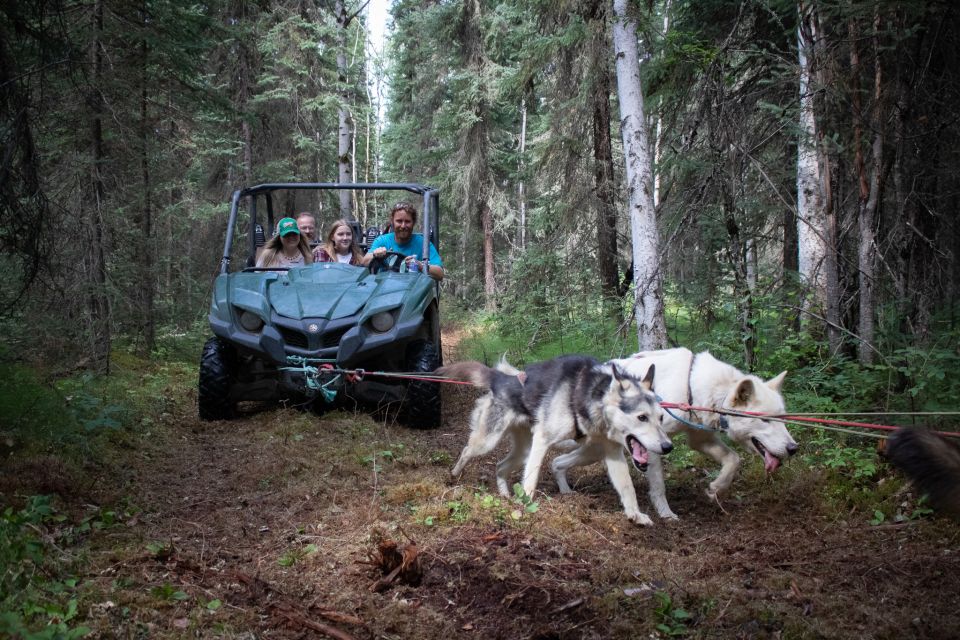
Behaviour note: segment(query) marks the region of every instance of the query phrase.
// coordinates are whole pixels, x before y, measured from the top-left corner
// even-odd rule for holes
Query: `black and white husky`
[[[462,362],[443,367],[437,372],[453,379],[469,381],[488,392],[478,400],[472,414],[470,437],[451,473],[457,477],[468,461],[493,450],[505,433],[513,440],[510,452],[497,466],[497,484],[501,494],[511,496],[509,477],[523,466],[522,487],[527,496],[534,494],[545,455],[552,446],[572,438],[583,443],[605,460],[609,476],[619,495],[627,517],[637,524],[652,525],[650,518],[640,511],[624,453],[628,452],[636,468],[645,469],[652,455],[667,454],[673,446],[660,426],[661,409],[652,390],[655,367],[648,367],[643,377],[627,372],[616,365],[585,356],[563,356],[528,366],[522,373],[503,362],[495,369],[478,362]]]
[[[695,355],[685,348],[636,353],[629,358],[611,361],[612,365],[634,375],[655,365],[657,373],[656,392],[661,401],[689,404],[715,410],[780,414],[785,412],[784,400],[780,392],[786,371],[767,381],[750,374],[746,374],[704,352]],[[714,498],[728,489],[739,467],[740,457],[719,438],[721,433],[761,457],[768,472],[774,472],[783,460],[797,451],[798,446],[782,423],[760,417],[727,416],[724,420],[719,412],[697,413],[672,410],[663,418],[663,428],[670,435],[684,430],[688,434],[690,446],[716,460],[722,466],[718,475],[709,485],[707,495]],[[562,493],[571,492],[565,472],[572,467],[589,464],[600,459],[603,453],[590,447],[590,443],[583,443],[572,451],[554,459],[552,465],[554,476]],[[658,455],[651,454],[647,474],[650,499],[660,518],[677,519],[666,499],[662,465]],[[680,417],[692,424],[706,426],[702,431],[675,418]]]

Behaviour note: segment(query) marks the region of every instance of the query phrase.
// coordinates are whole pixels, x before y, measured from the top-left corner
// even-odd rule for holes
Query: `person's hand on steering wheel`
[[[383,247],[379,247],[373,250],[373,258],[369,266],[371,274],[375,274],[383,270],[387,270],[399,272],[406,256],[398,252],[390,251]],[[394,257],[393,261],[389,262],[390,257]]]

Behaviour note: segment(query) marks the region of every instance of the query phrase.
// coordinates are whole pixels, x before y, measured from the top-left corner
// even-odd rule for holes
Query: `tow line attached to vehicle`
[[[778,421],[795,426],[813,427],[870,437],[885,439],[889,436],[858,431],[843,427],[893,432],[899,426],[854,421],[819,418],[801,414],[772,414],[692,406],[686,403],[665,402],[661,400],[660,404],[672,417],[685,424],[698,429],[723,431],[727,416],[751,417]],[[335,399],[337,391],[333,387],[342,375],[346,382],[357,383],[367,376],[472,386],[472,382],[456,380],[430,373],[373,371],[367,371],[361,368],[349,369],[336,367],[335,359],[324,359],[295,356],[287,356],[291,366],[282,368],[285,370],[304,373],[308,388],[319,391],[328,403]],[[671,409],[682,411],[718,413],[721,417],[719,429],[688,421],[673,413]],[[960,432],[935,431],[940,436],[960,438]],[[891,414],[881,413],[875,415],[906,415],[901,412]],[[926,411],[923,415],[934,415]],[[853,413],[849,415],[867,415]]]

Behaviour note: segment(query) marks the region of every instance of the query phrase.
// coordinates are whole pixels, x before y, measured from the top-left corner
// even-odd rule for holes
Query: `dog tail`
[[[506,354],[504,354],[498,362],[495,368],[496,370],[508,375],[512,375],[516,376],[521,374],[521,371],[517,369],[506,360]]]
[[[960,446],[928,430],[904,428],[897,430],[887,443],[886,455],[891,462],[913,481],[920,490],[928,494],[931,504],[940,509],[951,514],[955,519],[960,519]]]
[[[487,389],[490,387],[491,381],[496,371],[480,362],[474,361],[465,361],[444,366],[437,369],[436,373],[458,381],[470,382],[475,386],[480,388]]]
[[[514,368],[502,358],[496,368],[489,367],[480,362],[474,361],[467,361],[444,366],[437,369],[437,373],[455,380],[469,382],[482,389],[491,390],[498,396],[504,393],[513,394],[519,390],[522,394],[522,386],[525,380],[525,373]]]

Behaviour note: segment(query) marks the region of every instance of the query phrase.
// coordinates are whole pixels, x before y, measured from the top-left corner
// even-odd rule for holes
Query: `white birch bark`
[[[338,23],[337,36],[337,53],[336,60],[338,76],[339,103],[338,112],[338,183],[348,183],[352,181],[353,169],[353,120],[349,109],[347,83],[346,35],[350,19],[347,14],[346,4],[342,0],[337,0],[335,8]],[[342,189],[339,193],[340,207],[340,217],[347,220],[353,220],[352,199],[352,192]]]
[[[666,345],[666,334],[659,262],[659,243],[653,198],[653,179],[649,140],[645,125],[640,74],[636,22],[627,15],[627,0],[613,0],[613,39],[620,113],[620,124],[624,150],[634,269],[635,302],[634,307],[640,350],[661,349]]]
[[[827,233],[822,196],[820,188],[820,169],[817,152],[817,135],[814,108],[814,92],[811,81],[812,54],[814,50],[815,28],[812,8],[801,1],[799,8],[801,21],[798,31],[799,79],[799,102],[800,106],[797,169],[797,199],[798,267],[801,283],[807,291],[802,306],[805,311],[822,310],[825,306],[826,294],[823,267],[827,249],[826,244]]]

